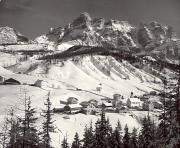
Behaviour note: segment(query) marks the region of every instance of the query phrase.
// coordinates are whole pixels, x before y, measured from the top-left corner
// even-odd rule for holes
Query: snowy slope
[[[113,93],[117,93],[118,92],[127,97],[130,95],[131,91],[138,95],[147,92],[151,91],[154,89],[161,90],[160,84],[154,84],[154,76],[138,69],[133,66],[126,61],[119,62],[109,55],[108,57],[102,56],[85,56],[87,57],[82,57],[75,59],[69,59],[65,61],[62,61],[56,64],[50,64],[43,62],[35,62],[34,64],[31,62],[22,62],[21,65],[16,65],[16,69],[20,70],[25,71],[26,74],[48,80],[52,81],[63,82],[70,86],[81,89],[95,91],[99,83],[102,83],[103,88],[101,93],[106,96],[112,97]],[[33,68],[28,68],[28,63],[35,66]],[[158,78],[155,79],[160,82],[162,81]],[[25,69],[27,70],[23,70],[23,66]]]

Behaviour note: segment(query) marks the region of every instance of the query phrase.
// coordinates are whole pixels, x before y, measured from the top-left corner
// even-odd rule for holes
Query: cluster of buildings
[[[80,97],[72,93],[67,95],[61,96],[59,100],[53,103],[53,111],[55,112],[59,112],[71,114],[75,113],[94,114],[99,114],[101,111],[102,107],[104,107],[106,111],[113,112],[118,112],[126,110],[130,108],[137,109],[142,109],[143,107],[143,101],[136,97],[131,97],[127,99],[125,99],[122,95],[118,94],[114,94],[113,97],[114,98],[103,98],[99,101],[92,99],[87,101],[79,102],[79,99],[81,100],[83,99],[78,98]]]
[[[129,98],[125,98],[121,95],[117,93],[118,94],[114,94],[112,98],[108,98],[108,97],[102,99],[98,101],[94,99],[89,100],[87,101],[79,102],[79,100],[84,100],[78,96],[72,93],[65,96],[61,96],[56,100],[58,100],[55,104],[54,102],[53,108],[54,112],[62,112],[71,114],[74,113],[79,113],[79,112],[87,114],[99,114],[101,111],[102,105],[107,111],[116,112],[120,112],[128,109],[147,110],[153,111],[155,109],[153,108],[159,109],[163,107],[162,103],[156,98],[155,99],[150,101],[148,99],[144,99],[148,96],[144,96],[144,98],[140,98],[135,96],[131,93]],[[41,88],[49,88],[50,86],[47,81],[41,80],[37,80],[32,83],[34,84],[28,84],[23,82],[17,78],[12,77],[6,78],[2,76],[0,76],[0,84],[3,85],[24,85],[24,84],[33,86]],[[100,83],[96,89],[97,91],[101,91],[102,87],[102,83],[101,85]],[[152,95],[156,96],[157,95],[151,94],[151,98],[154,96]]]
[[[0,76],[0,85],[28,85],[38,87],[44,89],[46,89],[57,88],[57,89],[61,87],[61,86],[49,83],[47,81],[39,79],[33,80],[25,79],[27,78],[22,79],[18,77],[14,76],[7,76],[9,77]]]

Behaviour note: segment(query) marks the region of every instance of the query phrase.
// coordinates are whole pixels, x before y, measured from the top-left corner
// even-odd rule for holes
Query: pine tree
[[[85,130],[83,137],[84,135],[83,142],[83,148],[93,148],[93,143],[95,140],[93,129],[92,125],[92,121],[91,121],[89,129],[86,125]]]
[[[130,141],[131,145],[131,148],[138,148],[138,143],[137,130],[136,128],[133,128],[133,130],[131,134],[131,141],[130,139],[131,143]]]
[[[71,148],[80,148],[81,146],[81,145],[78,133],[76,132],[73,143],[72,144]]]
[[[111,135],[112,133],[112,129],[109,123],[109,120],[106,120],[105,115],[105,113],[103,105],[102,106],[101,120],[99,120],[96,122],[95,135],[95,139],[94,146],[97,148],[104,148],[108,147],[108,139]]]
[[[124,148],[130,148],[130,135],[129,130],[127,125],[126,123],[124,130],[125,133],[123,139],[123,144]]]
[[[160,116],[159,121],[160,119],[160,123],[158,126],[157,132],[157,136],[155,142],[157,147],[160,148],[175,148],[180,146],[180,117],[178,112],[180,111],[180,107],[179,102],[180,95],[179,91],[180,85],[180,71],[178,68],[178,72],[175,78],[166,79],[166,81],[164,81],[164,85],[166,89],[167,93],[166,91],[163,96],[164,98],[164,105],[163,112]],[[172,83],[171,80],[177,80],[177,84]],[[178,76],[178,81],[177,79]],[[165,98],[166,96],[166,100]],[[180,68],[180,65],[179,66]]]
[[[151,122],[150,116],[146,116],[148,117],[144,117],[142,125],[141,132],[139,136],[139,147],[142,148],[149,148],[151,146],[152,148],[154,143],[155,137],[155,130],[154,132],[155,126],[153,122]]]
[[[110,137],[109,142],[111,146],[111,147],[116,148],[122,148],[123,144],[122,146],[122,142],[121,129],[122,131],[121,125],[119,120],[118,119],[117,125],[115,129],[112,134],[111,139]]]
[[[179,67],[177,76],[178,76],[177,84],[175,85],[170,85],[174,87],[172,88],[167,87],[171,90],[170,93],[171,94],[165,95],[170,99],[169,102],[166,102],[166,108],[164,108],[164,111],[160,119],[161,121],[159,125],[158,132],[158,146],[161,147],[173,148],[180,147],[180,109],[180,69]],[[172,83],[170,81],[170,79],[168,83]],[[173,96],[172,94],[177,94]],[[180,63],[179,66],[180,68]],[[176,99],[171,99],[174,98]],[[177,80],[177,77],[176,78]]]
[[[44,115],[43,116],[45,119],[43,123],[43,133],[42,131],[43,137],[43,143],[44,143],[46,148],[49,148],[50,147],[50,143],[51,139],[50,136],[50,132],[55,132],[55,128],[53,124],[52,117],[51,108],[51,104],[49,96],[50,96],[50,93],[48,93],[48,96],[45,104],[46,108],[47,109],[43,111]]]
[[[37,118],[35,116],[36,112],[34,107],[33,109],[31,105],[31,101],[30,96],[29,98],[25,98],[25,107],[24,114],[25,112],[24,118],[21,118],[20,116],[19,120],[21,124],[19,128],[20,132],[19,142],[21,142],[22,140],[23,146],[24,146],[26,142],[27,144],[27,142],[32,144],[33,145],[38,145],[39,141],[38,131],[37,130],[35,126],[35,124],[37,120]]]
[[[28,138],[31,142],[32,141],[36,144],[38,144],[39,140],[38,133],[36,132],[38,132],[35,126],[35,124],[38,118],[34,116],[36,113],[36,112],[35,108],[32,108],[31,104],[31,100],[29,97],[27,104],[27,111],[26,116],[27,126],[27,130],[26,137],[28,134]]]
[[[67,138],[65,136],[64,138],[61,145],[62,148],[69,148],[69,143],[68,145]]]
[[[20,124],[16,117],[15,117],[14,113],[14,109],[12,107],[9,111],[9,116],[11,116],[7,119],[8,123],[9,125],[10,123],[10,128],[8,132],[9,138],[9,145],[14,148],[14,145],[17,141],[20,136]]]

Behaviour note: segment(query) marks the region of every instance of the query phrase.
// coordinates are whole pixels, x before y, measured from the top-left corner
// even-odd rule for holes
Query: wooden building
[[[10,79],[5,80],[3,84],[8,85],[20,85],[22,83],[17,80],[13,78],[8,78]]]

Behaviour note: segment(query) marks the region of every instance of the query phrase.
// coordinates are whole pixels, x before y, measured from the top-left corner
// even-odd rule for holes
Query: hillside
[[[22,113],[18,108],[21,108],[22,103],[19,99],[23,93],[24,88],[32,98],[32,104],[37,109],[38,125],[42,123],[42,118],[40,114],[44,108],[44,102],[47,97],[49,91],[52,104],[52,108],[58,106],[60,101],[64,96],[68,97],[77,96],[79,103],[93,99],[100,102],[105,98],[112,99],[114,94],[120,94],[127,100],[132,92],[136,96],[141,97],[145,94],[148,95],[152,92],[156,94],[162,93],[163,89],[163,81],[165,77],[169,80],[172,78],[177,81],[178,62],[180,46],[180,41],[175,35],[171,27],[155,22],[147,24],[141,24],[137,27],[132,25],[125,21],[113,20],[106,20],[102,18],[91,18],[88,13],[83,13],[65,27],[51,28],[49,32],[38,37],[32,41],[30,41],[20,33],[9,27],[0,27],[0,76],[6,79],[12,78],[19,81],[22,85],[0,85],[0,112],[1,123],[9,107],[17,107],[17,115],[22,115]],[[72,141],[76,131],[80,132],[80,137],[82,137],[84,127],[92,120],[94,123],[100,116],[90,115],[89,116],[82,114],[70,115],[70,120],[65,120],[63,114],[53,114],[56,126],[62,131],[51,135],[54,139],[52,142],[55,147],[59,147],[59,138],[64,136],[67,132],[68,140]],[[134,125],[138,130],[141,126],[139,120],[147,114],[146,110],[141,112],[136,111],[125,113],[109,113],[107,114],[114,127],[119,118],[122,122],[123,129],[126,122],[131,131]],[[45,82],[45,85],[38,87],[33,84],[39,80]],[[151,116],[156,119],[158,115],[152,111]],[[152,97],[159,102],[160,96],[156,95]],[[96,89],[101,85],[101,90]]]

